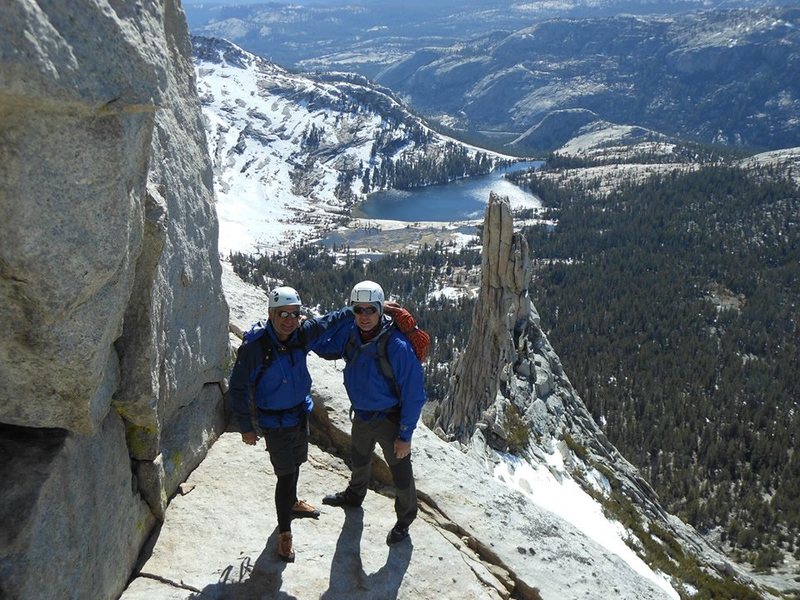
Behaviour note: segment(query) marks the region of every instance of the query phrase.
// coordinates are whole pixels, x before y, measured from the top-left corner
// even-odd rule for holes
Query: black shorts
[[[282,476],[295,472],[300,465],[308,460],[308,432],[304,424],[288,428],[269,428],[264,430],[266,442],[266,448],[269,453],[271,462],[276,476]]]

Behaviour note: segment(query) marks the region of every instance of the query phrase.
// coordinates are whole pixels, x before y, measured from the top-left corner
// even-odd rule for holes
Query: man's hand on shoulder
[[[406,335],[413,330],[414,330],[417,324],[413,316],[404,308],[398,303],[391,301],[384,302],[384,312],[395,321],[399,330]]]

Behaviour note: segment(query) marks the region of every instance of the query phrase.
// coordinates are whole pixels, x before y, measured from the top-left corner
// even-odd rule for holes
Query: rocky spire
[[[484,223],[481,289],[473,313],[469,340],[464,351],[456,361],[449,391],[440,407],[436,430],[439,436],[475,448],[487,445],[493,449],[531,457],[536,462],[545,461],[545,456],[559,451],[566,463],[588,462],[593,465],[602,464],[615,473],[626,493],[643,512],[663,523],[667,516],[650,487],[602,433],[566,375],[559,359],[541,328],[539,315],[528,295],[528,284],[531,278],[531,266],[526,239],[520,234],[515,234],[508,200],[491,193]],[[570,446],[579,449],[576,456]]]
[[[528,297],[528,283],[530,279],[530,262],[526,238],[513,232],[513,222],[508,200],[491,193],[484,223],[482,272],[482,280],[478,300],[472,316],[471,334],[465,350],[455,365],[450,391],[442,404],[438,424],[449,438],[464,441],[469,438],[486,410],[493,405],[500,386],[508,380],[509,372],[517,361],[516,347],[520,336],[524,331],[531,315],[531,303]]]

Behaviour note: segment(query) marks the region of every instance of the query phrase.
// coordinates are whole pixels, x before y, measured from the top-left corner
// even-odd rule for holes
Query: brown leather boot
[[[313,506],[304,500],[297,500],[292,507],[292,518],[311,518],[318,519],[321,513]]]
[[[283,560],[287,562],[294,562],[295,558],[295,553],[292,545],[293,537],[291,532],[280,532],[278,541],[277,550],[278,556]]]

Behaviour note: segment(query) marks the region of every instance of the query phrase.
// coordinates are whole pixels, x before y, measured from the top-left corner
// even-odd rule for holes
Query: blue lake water
[[[509,198],[512,208],[541,208],[541,202],[532,194],[520,188],[503,178],[504,173],[541,167],[543,161],[530,162],[518,163],[485,176],[469,178],[450,183],[404,191],[396,190],[377,192],[369,195],[366,201],[359,206],[359,210],[367,218],[413,222],[424,221],[446,222],[473,219],[483,219],[490,191]]]

